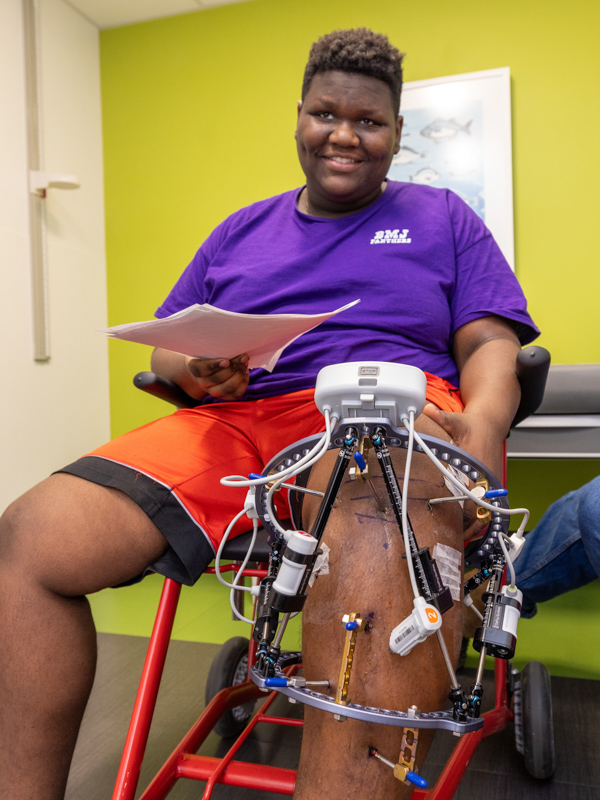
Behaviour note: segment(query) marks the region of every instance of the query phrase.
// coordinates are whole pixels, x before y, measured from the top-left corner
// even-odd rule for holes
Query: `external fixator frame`
[[[317,542],[314,553],[296,558],[305,568],[294,595],[282,595],[273,588],[284,557],[286,542],[280,530],[273,523],[267,502],[268,484],[257,485],[255,499],[258,516],[270,536],[271,548],[268,576],[262,581],[253,636],[258,643],[257,662],[250,669],[250,677],[260,688],[277,690],[291,699],[333,713],[340,720],[348,717],[367,722],[403,727],[447,730],[460,735],[480,729],[485,724],[480,715],[482,691],[481,681],[486,653],[505,658],[512,656],[514,649],[503,647],[504,639],[494,639],[493,620],[495,603],[513,602],[499,596],[506,559],[501,540],[508,532],[508,517],[499,510],[508,508],[507,496],[496,496],[489,503],[499,511],[492,511],[486,534],[470,557],[470,564],[479,570],[476,577],[465,584],[465,595],[485,580],[489,580],[484,620],[475,637],[475,645],[480,652],[476,681],[469,695],[465,694],[456,678],[440,630],[437,635],[450,673],[452,687],[449,694],[454,709],[427,713],[412,707],[405,712],[360,705],[326,695],[310,687],[323,684],[287,679],[282,671],[285,667],[301,661],[301,653],[281,653],[280,646],[284,631],[291,614],[302,609],[322,538],[336,497],[357,445],[366,438],[370,439],[380,464],[391,507],[401,528],[402,496],[387,447],[409,448],[408,430],[396,428],[387,418],[352,418],[342,419],[332,432],[328,449],[339,451],[310,534]],[[441,581],[437,567],[427,548],[419,549],[414,532],[408,519],[408,540],[420,595],[441,614],[453,606],[449,590]],[[492,490],[503,490],[499,479],[474,457],[449,442],[421,434],[421,440],[444,465],[453,467],[475,483],[483,481]],[[305,457],[322,437],[318,434],[301,440],[281,451],[266,466],[263,474],[277,480],[278,475]],[[308,481],[308,473],[297,474],[295,488],[289,488],[293,529],[301,528],[301,495]],[[425,452],[419,444],[415,442],[414,451]],[[359,623],[347,623],[350,630]]]

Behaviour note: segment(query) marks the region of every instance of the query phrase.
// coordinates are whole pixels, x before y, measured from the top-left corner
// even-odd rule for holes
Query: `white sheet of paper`
[[[195,304],[166,318],[134,323],[128,323],[99,330],[111,337],[149,345],[191,356],[232,358],[244,352],[250,356],[249,367],[272,371],[284,348],[304,333],[316,327],[327,319],[356,305],[361,300],[356,300],[329,313],[307,315],[299,314],[279,314],[257,315],[226,311],[207,304]]]

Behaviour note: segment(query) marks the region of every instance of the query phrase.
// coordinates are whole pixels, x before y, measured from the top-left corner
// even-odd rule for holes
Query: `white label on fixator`
[[[443,544],[437,543],[434,547],[432,556],[436,561],[442,582],[449,587],[453,600],[460,603],[462,595],[462,580],[461,576],[462,558],[462,554],[453,548]]]
[[[416,627],[412,626],[399,633],[401,634],[397,636],[394,639],[395,644],[397,644],[402,641],[405,637],[411,634],[412,634]]]
[[[330,548],[322,541],[318,548],[322,551],[317,557],[314,568],[309,579],[309,587],[312,588],[317,577],[325,574],[329,574],[329,558]]]
[[[452,475],[466,487],[468,484],[468,476],[467,476],[451,464],[446,464],[446,468]],[[444,477],[444,482],[449,491],[456,497],[458,497],[462,494],[456,486],[446,477]],[[458,500],[462,508],[464,505],[464,500]]]

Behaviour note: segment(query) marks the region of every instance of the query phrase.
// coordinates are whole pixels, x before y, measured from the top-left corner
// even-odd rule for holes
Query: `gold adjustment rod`
[[[418,729],[404,728],[400,754],[397,763],[394,767],[393,773],[396,778],[405,783],[408,773],[415,771],[415,764],[418,741]]]
[[[343,615],[342,621],[346,630],[346,634],[335,698],[335,702],[341,705],[346,705],[348,702],[347,698],[357,636],[358,632],[364,630],[364,620],[355,613]],[[339,721],[343,721],[347,718],[341,715],[335,714],[334,718]]]
[[[476,516],[478,520],[487,522],[491,522],[491,514],[489,510],[482,507],[478,505],[477,507]],[[489,489],[489,483],[487,479],[481,478],[475,483],[475,488],[480,487],[483,489],[483,497]]]
[[[382,756],[374,746],[369,746],[369,756],[375,758],[393,770],[394,777],[404,783],[415,785],[424,789],[427,785],[427,781],[417,774],[415,765],[418,740],[418,729],[405,727],[404,729],[400,755],[396,764]],[[413,705],[408,709],[408,717],[418,718],[421,712],[417,707]]]

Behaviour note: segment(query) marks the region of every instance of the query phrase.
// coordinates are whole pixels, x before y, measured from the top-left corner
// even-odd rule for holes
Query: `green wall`
[[[250,2],[104,31],[100,34],[105,166],[109,324],[150,318],[207,234],[227,215],[241,206],[302,183],[292,138],[302,73],[311,41],[337,27],[368,26],[383,32],[406,54],[405,79],[416,80],[507,66],[511,68],[516,269],[542,333],[539,343],[549,348],[556,363],[600,362],[600,338],[595,311],[600,290],[598,200],[595,190],[600,158],[595,136],[600,124],[597,87],[600,76],[600,53],[595,36],[600,24],[600,4],[589,0],[567,3],[556,0],[493,3],[470,0],[423,0],[419,4],[390,0],[367,3],[362,0],[254,0]],[[169,411],[164,405],[134,390],[130,382],[134,372],[148,367],[149,351],[143,346],[111,341],[110,362],[112,422],[115,435]],[[567,487],[562,477],[577,486],[598,472],[595,461],[572,465],[550,462],[542,464],[511,464],[508,484],[520,501],[541,510]]]

